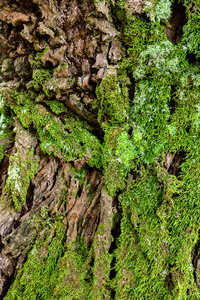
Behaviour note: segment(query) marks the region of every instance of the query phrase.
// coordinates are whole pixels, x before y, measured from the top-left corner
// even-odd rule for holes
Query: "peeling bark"
[[[5,0],[0,6],[0,97],[4,98],[1,115],[10,120],[2,126],[10,129],[0,140],[0,149],[4,155],[0,167],[0,299],[16,299],[17,290],[30,297],[45,299],[34,286],[39,284],[33,275],[41,265],[48,275],[49,284],[44,283],[48,299],[118,299],[157,299],[185,294],[184,283],[191,284],[186,293],[188,297],[200,287],[199,235],[196,216],[192,226],[187,219],[178,237],[174,238],[172,220],[175,228],[184,214],[182,206],[177,206],[179,194],[183,195],[181,201],[191,197],[187,183],[191,181],[183,167],[190,165],[188,173],[193,174],[193,164],[198,163],[186,143],[191,135],[196,138],[197,133],[194,128],[198,123],[194,116],[199,107],[195,88],[199,87],[197,65],[192,76],[188,75],[181,60],[185,45],[181,49],[173,47],[181,43],[184,33],[183,26],[187,24],[186,4],[172,3],[171,16],[167,18],[162,10],[163,1],[129,0],[125,1],[31,0]],[[152,286],[150,273],[157,277],[164,291],[159,296],[157,286],[152,292],[142,276],[146,276]],[[192,115],[187,110],[188,120],[186,126],[180,117],[182,113],[180,99],[185,106],[190,98]],[[177,262],[174,256],[179,255],[179,244],[186,242],[188,258]],[[192,260],[193,276],[184,273],[184,262],[187,267]],[[198,205],[195,199],[190,206],[193,213]],[[158,122],[153,114],[161,110],[161,118]],[[185,81],[182,95],[178,88]],[[187,84],[194,89],[189,95]],[[159,22],[150,18],[156,16],[156,8]],[[199,190],[194,185],[190,184],[197,194]],[[166,143],[158,139],[163,135]],[[176,129],[174,119],[179,119]],[[173,51],[180,51],[174,58]],[[161,108],[156,104],[163,100]],[[152,214],[155,219],[149,224]],[[156,58],[157,47],[161,47]],[[185,77],[181,77],[181,67]],[[180,138],[180,146],[175,143]],[[148,116],[148,122],[142,122]]]

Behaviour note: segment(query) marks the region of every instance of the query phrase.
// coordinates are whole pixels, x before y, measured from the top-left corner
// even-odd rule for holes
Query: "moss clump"
[[[16,151],[9,159],[8,177],[7,178],[5,187],[3,193],[5,198],[5,194],[10,194],[14,203],[15,208],[20,211],[23,204],[25,203],[26,199],[27,192],[30,182],[34,177],[36,173],[38,168],[39,158],[34,155],[35,146],[33,141],[33,137],[17,123],[15,128],[16,136],[16,144],[15,142]],[[19,145],[18,139],[23,139],[30,142],[27,149],[25,149]]]
[[[187,53],[194,53],[198,56],[198,42],[195,35],[198,3],[196,3],[194,15],[189,16],[189,27],[192,34],[188,36],[195,43],[187,45],[187,38],[185,32],[181,44],[175,46],[168,41],[164,35],[164,29],[159,23],[163,17],[156,18],[149,23],[140,16],[125,17],[122,25],[124,30],[122,40],[128,45],[127,56],[122,62],[119,70],[132,71],[135,82],[135,94],[133,100],[129,101],[130,111],[126,126],[105,127],[105,140],[109,141],[104,147],[108,163],[108,168],[114,172],[107,177],[106,165],[104,165],[105,173],[105,180],[109,180],[107,188],[113,192],[117,190],[116,181],[118,177],[119,187],[123,189],[120,179],[126,179],[126,172],[115,172],[115,166],[122,166],[112,162],[118,161],[123,162],[126,167],[137,171],[136,178],[129,176],[127,188],[120,197],[122,212],[121,232],[116,253],[117,268],[117,274],[113,283],[116,291],[116,299],[199,299],[199,293],[193,274],[194,270],[191,254],[193,247],[198,240],[199,222],[198,200],[199,196],[199,123],[199,64],[191,65],[187,59]],[[180,166],[178,176],[170,175],[161,167],[163,158],[166,152],[177,152],[184,151],[185,157]],[[118,10],[116,15],[124,17],[126,12]],[[187,8],[189,14],[189,4],[185,2]],[[137,25],[144,23],[141,29]],[[162,5],[162,1],[155,3]]]
[[[104,79],[102,79],[100,86],[97,87],[96,92],[97,98],[96,105],[98,108],[98,120],[102,127],[108,123],[112,125],[119,124],[125,122],[128,116],[129,106],[129,102],[127,86],[129,82],[128,78],[125,76],[118,77],[114,74],[110,74]]]
[[[124,152],[122,158],[121,152],[123,145],[121,145],[121,141],[120,137],[123,136],[123,132],[125,135],[124,139],[127,145],[131,143],[128,136],[123,129],[116,127],[111,127],[106,130],[104,138],[105,140],[103,147],[102,154],[102,159],[104,174],[104,181],[108,190],[111,195],[115,195],[116,191],[123,190],[125,186],[125,180],[127,173],[130,168],[130,164],[134,154],[130,153],[128,149]]]
[[[46,87],[45,88],[45,84],[49,79],[50,81],[51,76],[51,72],[47,69],[34,69],[33,72],[32,76],[33,80],[28,83],[27,87],[30,89],[30,88],[34,88],[34,90],[38,92],[42,89],[46,96],[49,96],[49,93]]]
[[[102,128],[105,133],[104,138],[104,143],[102,149],[102,161],[105,179],[105,183],[110,194],[114,195],[116,191],[124,188],[124,181],[128,171],[129,167],[130,160],[133,158],[129,151],[124,152],[122,160],[119,156],[121,149],[120,151],[121,144],[120,137],[126,132],[128,128],[127,123],[129,116],[129,109],[130,111],[129,103],[128,90],[127,85],[130,83],[125,73],[124,75],[118,77],[113,73],[105,78],[97,88],[96,92],[97,96],[96,105],[98,108],[98,120]],[[128,134],[125,138],[130,145]]]
[[[188,17],[188,22],[183,27],[183,35],[181,43],[182,44],[184,49],[189,53],[195,55],[196,58],[199,58],[200,54],[199,48],[200,36],[199,29],[200,31],[199,18],[199,7],[200,3],[199,0],[197,0],[192,3],[188,0],[184,0],[182,1],[186,9],[187,19]]]
[[[36,241],[29,253],[27,260],[18,273],[17,277],[5,298],[10,300],[23,299],[80,299],[88,299],[87,297],[89,292],[90,282],[90,274],[88,266],[85,262],[88,253],[87,248],[83,243],[79,243],[67,246],[65,246],[65,228],[60,219],[53,224],[51,221],[43,230],[43,237],[38,236]]]
[[[188,293],[192,299],[197,299],[197,289],[194,282],[192,262],[190,253],[198,237],[198,222],[196,218],[199,213],[195,214],[192,218],[189,217],[195,206],[194,201],[198,195],[191,195],[191,181],[188,183],[185,174],[180,182],[174,175],[169,175],[166,171],[157,169],[145,171],[143,168],[137,180],[130,180],[127,189],[120,197],[123,212],[123,216],[121,226],[122,233],[120,239],[119,247],[117,251],[117,270],[116,283],[117,299],[176,299],[183,297]],[[193,180],[197,180],[197,177],[193,178]]]
[[[75,245],[69,245],[66,250],[66,252],[63,257],[61,257],[58,263],[59,265],[58,270],[58,276],[56,279],[56,284],[54,290],[53,299],[75,299],[73,300],[85,299],[83,300],[89,299],[89,292],[91,288],[92,282],[91,269],[88,262],[88,255],[89,255],[87,247],[84,243],[80,242],[74,248]]]
[[[4,97],[8,105],[20,121],[23,127],[27,129],[33,128],[37,130],[38,137],[41,143],[40,145],[42,150],[50,155],[52,153],[56,156],[68,161],[73,161],[77,159],[83,158],[92,166],[101,167],[101,145],[99,141],[92,132],[93,128],[71,112],[68,112],[65,105],[55,99],[47,88],[45,84],[57,79],[61,76],[67,76],[67,66],[60,64],[57,68],[54,75],[58,77],[52,78],[52,72],[45,66],[45,54],[48,49],[46,49],[42,52],[36,54],[35,59],[30,55],[31,67],[33,68],[32,79],[23,90],[17,89],[8,90],[4,91]],[[61,114],[65,120],[63,122],[54,114]],[[49,108],[42,104],[41,103],[48,104]],[[71,78],[63,78],[67,80],[71,81]],[[64,74],[60,74],[59,72],[64,72]]]
[[[12,119],[9,115],[9,107],[7,106],[5,101],[2,95],[0,93],[0,161],[3,159],[5,152],[8,143],[11,138],[12,134],[11,127],[12,123]]]
[[[12,78],[13,73],[15,69],[14,66],[14,60],[11,58],[6,58],[5,60],[4,58],[1,69],[1,73],[5,76],[9,78],[11,77]]]
[[[169,0],[158,0],[156,1],[145,1],[143,10],[152,22],[159,22],[157,23],[163,22],[167,22],[171,14],[171,1]]]
[[[6,183],[5,190],[4,188],[4,193],[10,193],[16,209],[20,211],[23,204],[25,203],[26,199],[27,192],[31,179],[33,179],[36,173],[38,166],[38,161],[36,160],[34,161],[33,151],[27,151],[25,159],[21,160],[21,158],[18,153],[14,154],[10,159],[10,165],[8,171],[8,177]]]
[[[175,93],[174,98],[176,102],[176,108],[174,113],[171,118],[171,125],[176,128],[176,139],[174,136],[172,139],[170,145],[173,149],[176,144],[176,148],[183,149],[187,152],[193,152],[197,151],[198,144],[199,144],[197,136],[198,136],[200,120],[199,109],[199,103],[200,105],[199,96],[199,76],[200,66],[190,66],[187,71],[181,76],[180,76],[177,88]]]
[[[60,119],[47,110],[43,105],[35,103],[34,99],[36,98],[35,92],[27,91],[23,92],[13,91],[9,96],[8,100],[12,109],[22,124],[23,127],[27,129],[33,127],[37,130],[38,137],[41,143],[41,149],[49,154],[54,153],[55,156],[61,156],[68,161],[86,157],[86,158],[92,166],[96,165],[98,168],[101,164],[101,159],[100,152],[101,146],[98,140],[91,132],[91,127],[79,118],[69,114],[65,119],[65,124],[62,123]]]
[[[32,248],[28,255],[27,261],[18,273],[17,277],[15,281],[10,290],[6,296],[5,299],[37,299],[53,299],[53,290],[56,283],[56,278],[54,278],[55,282],[53,282],[51,276],[57,264],[58,259],[63,253],[63,246],[64,230],[62,226],[54,224],[54,226],[56,233],[54,237],[52,237],[52,230],[46,230],[46,237],[42,239],[43,238],[38,238],[35,244]]]
[[[48,101],[47,103],[52,111],[52,112],[56,114],[60,114],[66,112],[66,110],[67,110],[65,105],[61,102],[56,100],[50,100],[52,101]]]
[[[191,1],[184,1],[188,16],[188,22],[183,29],[183,38],[180,44],[175,46],[168,41],[161,23],[166,22],[170,14],[171,1],[158,0],[153,2],[147,1],[144,8],[148,18],[143,15],[129,15],[125,7],[126,1],[117,1],[112,19],[117,18],[121,23],[121,40],[126,48],[127,56],[122,61],[118,69],[118,74],[112,74],[104,78],[96,90],[96,104],[99,124],[104,133],[104,141],[102,146],[92,132],[91,127],[56,103],[49,104],[51,110],[57,114],[62,113],[63,122],[44,106],[35,102],[38,90],[41,94],[37,100],[41,99],[47,103],[53,99],[45,90],[45,73],[52,87],[54,81],[46,70],[41,72],[37,71],[44,68],[39,54],[33,62],[33,84],[28,86],[28,90],[15,93],[9,95],[10,106],[25,128],[36,128],[43,151],[69,161],[85,158],[90,165],[103,169],[105,187],[111,196],[121,191],[119,203],[122,215],[121,224],[121,233],[118,239],[115,254],[110,254],[112,216],[107,216],[101,220],[89,254],[86,248],[84,256],[79,243],[68,246],[64,245],[64,231],[63,227],[52,235],[48,233],[46,238],[35,245],[15,283],[21,298],[37,297],[43,299],[102,299],[111,296],[111,286],[116,293],[115,299],[199,299],[199,291],[194,279],[200,276],[193,266],[192,249],[199,239],[199,207],[200,165],[199,146],[200,104],[199,100],[200,70],[198,60],[193,66],[187,58],[188,53],[199,57],[199,36],[198,31],[199,1],[193,3],[193,14],[190,10]],[[180,156],[180,165],[172,176],[163,163],[166,153],[184,153],[182,161]],[[113,281],[108,277],[113,255],[116,259],[116,276]],[[127,73],[132,77],[135,95],[129,100]],[[101,210],[112,211],[112,198],[110,196],[107,207],[101,202]],[[54,74],[59,78],[59,66]],[[95,264],[90,266],[92,256]],[[82,176],[76,172],[77,178]]]

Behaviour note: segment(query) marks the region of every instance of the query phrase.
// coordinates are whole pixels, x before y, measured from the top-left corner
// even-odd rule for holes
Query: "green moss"
[[[117,14],[123,21],[123,32],[121,39],[128,47],[127,56],[122,62],[118,72],[132,71],[135,82],[135,94],[133,100],[129,101],[130,111],[126,126],[115,123],[115,127],[109,124],[109,113],[104,109],[100,119],[102,121],[104,115],[108,116],[102,126],[105,132],[104,154],[104,171],[107,188],[113,194],[117,189],[117,182],[123,191],[128,172],[124,171],[130,168],[138,172],[137,179],[128,178],[128,185],[125,192],[120,196],[122,211],[121,232],[116,253],[117,268],[117,275],[113,283],[116,293],[116,299],[199,299],[199,292],[194,280],[191,253],[198,238],[199,220],[198,202],[199,196],[199,123],[199,65],[191,66],[187,60],[187,53],[195,53],[198,57],[197,10],[198,3],[194,3],[194,14],[189,17],[189,34],[188,38],[184,32],[182,43],[177,46],[171,44],[164,35],[164,27],[160,26],[157,13],[157,18],[153,24],[144,20],[142,16],[127,17],[124,10],[117,10]],[[172,152],[185,151],[186,156],[180,167],[178,177],[169,174],[159,165],[166,152]],[[187,38],[191,40],[187,45]]]
[[[14,71],[14,60],[11,58],[7,58],[5,59],[4,59],[2,64],[1,71],[2,74],[8,77],[11,77],[11,79]]]
[[[123,131],[121,131],[119,127],[111,127],[107,130],[106,130],[104,138],[105,142],[103,146],[102,155],[102,159],[104,174],[104,181],[108,190],[110,194],[110,195],[114,195],[116,191],[121,190],[123,190],[125,186],[125,180],[127,173],[128,169],[129,161],[132,157],[129,157],[129,154],[123,153],[125,157],[125,165],[122,161],[120,156],[119,149],[116,148],[121,145],[118,144],[118,139],[120,135]]]
[[[122,43],[126,48],[127,55],[125,56],[120,64],[121,69],[125,69],[129,72],[133,71],[137,64],[138,58],[141,52],[145,50],[147,46],[158,43],[162,41],[166,41],[167,39],[166,35],[164,31],[164,26],[161,26],[159,23],[149,22],[147,20],[143,15],[132,15],[126,14],[124,9],[121,8],[121,4],[120,2],[116,4],[114,13],[116,14],[117,18],[121,20],[122,27],[121,29],[122,33],[120,37]]]
[[[152,22],[167,22],[171,14],[171,1],[169,0],[158,0],[156,1],[146,1],[144,4],[143,10]]]
[[[183,27],[183,37],[181,43],[186,51],[193,54],[197,57],[198,59],[200,55],[199,46],[200,41],[200,37],[199,12],[199,8],[200,2],[197,0],[192,3],[189,1],[185,0],[181,2],[183,2],[186,8],[187,18],[188,16],[188,22]]]
[[[52,112],[56,114],[60,114],[64,112],[66,112],[66,110],[67,110],[65,105],[61,102],[56,100],[50,100],[52,101],[48,101],[47,103],[52,111]]]
[[[36,69],[34,70],[33,71],[33,76],[32,74],[33,81],[30,81],[27,86],[29,88],[34,88],[34,90],[38,92],[42,88],[44,92],[48,97],[49,93],[46,87],[45,88],[45,84],[49,79],[50,81],[51,76],[51,72],[47,69]]]
[[[141,16],[128,16],[125,11],[122,3],[116,6],[115,13],[117,17],[123,20],[123,33],[121,37],[124,44],[128,46],[127,55],[123,60],[118,71],[118,76],[113,74],[102,80],[100,86],[96,88],[97,100],[96,105],[98,108],[98,120],[105,133],[103,149],[103,161],[105,181],[107,187],[111,194],[115,194],[116,191],[124,188],[125,179],[130,168],[137,169],[137,164],[143,162],[150,164],[162,157],[167,149],[168,151],[171,139],[176,138],[177,130],[177,126],[170,119],[170,103],[173,96],[171,87],[177,85],[180,77],[188,68],[188,63],[186,59],[186,52],[180,47],[172,45],[166,38],[164,31],[164,27],[157,22],[149,22]],[[129,83],[126,77],[126,72],[132,71],[136,81],[135,90],[135,95],[133,100],[129,101],[127,89]],[[158,8],[162,1],[156,3]],[[127,131],[133,131],[130,136]]]
[[[120,39],[127,54],[120,64],[117,74],[112,74],[104,78],[96,90],[95,108],[97,112],[99,124],[104,133],[103,146],[94,135],[92,127],[78,117],[68,111],[45,90],[45,75],[49,82],[57,84],[42,64],[42,53],[37,55],[33,63],[33,80],[26,91],[12,92],[7,99],[10,106],[25,128],[36,128],[42,150],[70,162],[85,157],[90,165],[102,169],[105,187],[110,195],[114,197],[120,190],[121,232],[115,253],[110,255],[108,235],[104,240],[104,231],[111,230],[109,218],[100,223],[90,253],[78,243],[64,247],[64,229],[59,229],[49,243],[50,232],[42,242],[38,240],[26,263],[20,272],[15,284],[20,294],[19,298],[32,299],[36,297],[42,299],[102,299],[110,296],[112,286],[116,294],[115,299],[199,299],[199,292],[194,279],[191,252],[199,237],[199,214],[200,158],[199,154],[200,98],[199,91],[200,81],[198,60],[193,66],[187,59],[189,53],[199,57],[199,35],[198,31],[199,1],[195,1],[191,13],[191,1],[183,1],[187,11],[188,22],[183,29],[183,37],[181,43],[176,46],[169,42],[164,32],[165,28],[160,22],[167,22],[170,12],[171,1],[145,2],[145,9],[148,19],[143,15],[134,15],[128,14],[125,1],[116,2],[113,17],[122,33]],[[163,163],[166,153],[185,153],[176,176],[164,170]],[[111,281],[109,277],[113,255],[116,259],[116,277]],[[135,92],[129,100],[129,81],[127,74],[132,77],[131,96]],[[51,111],[44,106],[36,103],[35,99],[43,101],[49,105]],[[84,175],[74,171],[77,179],[83,180]],[[63,114],[65,121],[61,122],[55,114]],[[94,267],[90,267],[92,256],[94,260]],[[56,72],[63,69],[60,65]],[[42,246],[45,250],[42,255]]]
[[[12,132],[11,128],[12,122],[12,117],[9,116],[9,108],[4,99],[2,95],[0,93],[0,161],[3,159],[8,143],[12,138]]]
[[[191,299],[197,299],[197,289],[195,286],[193,275],[193,269],[191,261],[191,250],[198,237],[197,219],[188,217],[192,211],[191,200],[191,194],[188,198],[184,196],[185,192],[185,177],[181,183],[174,177],[163,170],[162,174],[158,171],[150,170],[146,171],[142,170],[139,178],[130,182],[125,193],[121,195],[121,203],[123,211],[123,216],[121,226],[122,233],[120,239],[119,247],[117,251],[117,275],[116,280],[117,299],[178,299],[182,296],[184,300],[187,292],[191,295]],[[187,184],[187,193],[191,187]],[[193,195],[192,198],[195,199],[197,195]],[[170,283],[170,275],[172,279]],[[187,231],[189,227],[191,230]]]
[[[98,108],[98,120],[102,127],[108,123],[113,125],[118,124],[125,122],[128,116],[129,106],[129,100],[127,86],[129,82],[128,78],[124,75],[122,78],[118,77],[114,74],[110,74],[104,79],[102,79],[101,84],[97,87],[96,92],[97,98],[96,105]]]
[[[100,85],[97,87],[96,92],[97,96],[96,105],[98,108],[98,120],[101,126],[105,133],[104,138],[104,144],[102,150],[102,161],[105,179],[105,183],[110,194],[114,195],[116,191],[124,188],[124,182],[127,171],[129,167],[129,163],[132,158],[130,152],[123,153],[123,159],[120,158],[120,136],[127,131],[128,127],[126,123],[129,118],[129,109],[130,111],[129,103],[128,90],[127,86],[129,83],[129,81],[125,73],[118,77],[114,74],[112,74],[103,79]],[[132,143],[128,141],[128,136],[126,136],[127,143]]]
[[[25,299],[82,299],[86,300],[89,292],[90,284],[90,272],[89,265],[85,262],[88,255],[87,246],[80,241],[72,245],[65,246],[65,228],[60,220],[53,223],[55,224],[49,223],[52,227],[45,226],[43,232],[43,236],[39,236],[28,255],[27,261],[19,271],[17,277],[5,298],[10,300]]]
[[[46,54],[49,48],[50,47],[46,47],[42,52],[37,52],[35,56],[32,54],[29,55],[29,58],[30,64],[33,69],[38,69],[44,67],[44,65],[42,61],[43,56]]]
[[[53,282],[51,277],[57,264],[58,259],[63,253],[63,245],[64,231],[62,226],[54,224],[54,228],[56,229],[56,233],[54,237],[52,237],[52,229],[46,232],[45,238],[38,238],[38,239],[30,252],[29,252],[27,261],[26,262],[18,273],[17,277],[15,281],[5,299],[39,299],[53,299],[53,290],[56,282],[57,281]]]
[[[171,144],[176,145],[177,148],[181,148],[180,147],[186,151],[197,151],[194,149],[197,149],[195,145],[198,145],[198,140],[197,136],[198,136],[200,120],[199,109],[199,103],[200,105],[199,96],[199,76],[200,66],[190,66],[187,72],[180,77],[178,86],[174,96],[175,96],[176,106],[175,111],[172,117],[171,122],[172,126],[176,127],[177,132],[176,137],[172,139]]]
[[[34,127],[37,131],[38,136],[41,142],[40,146],[43,151],[49,154],[53,153],[56,156],[62,155],[65,160],[73,160],[85,157],[89,161],[90,165],[100,167],[101,163],[101,157],[100,152],[101,146],[98,140],[91,132],[91,127],[88,125],[77,116],[72,115],[66,116],[64,125],[59,119],[46,109],[43,105],[35,103],[34,99],[36,98],[35,92],[28,91],[22,92],[13,91],[8,97],[7,95],[11,107],[24,128],[29,128]]]
[[[30,147],[26,151],[25,155],[22,151],[17,148],[16,153],[12,155],[9,159],[8,177],[7,178],[3,193],[4,195],[8,193],[11,194],[12,199],[14,203],[15,208],[20,211],[23,204],[25,203],[26,199],[27,192],[30,182],[34,177],[37,171],[38,167],[38,158],[34,154],[34,148],[31,144]],[[21,137],[28,138],[29,134],[17,125],[15,131],[20,131]],[[15,134],[18,135],[18,133]]]
[[[72,245],[68,246],[67,250],[65,254],[59,261],[60,268],[59,269],[59,275],[57,278],[57,282],[54,289],[54,299],[72,299],[76,300],[83,299],[85,300],[89,298],[88,294],[91,287],[92,281],[91,272],[90,267],[86,259],[88,256],[88,251],[86,246],[82,243],[76,248]]]

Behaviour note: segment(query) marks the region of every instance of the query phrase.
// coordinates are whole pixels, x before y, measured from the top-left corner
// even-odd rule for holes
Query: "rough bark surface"
[[[109,9],[105,2],[98,2],[93,4],[88,1],[74,1],[6,1],[0,5],[0,16],[1,24],[0,41],[2,69],[2,85],[8,88],[18,87],[23,89],[30,80],[32,72],[30,61],[35,56],[36,52],[47,49],[42,58],[42,67],[52,69],[53,75],[45,85],[46,89],[56,99],[63,102],[73,111],[98,129],[97,116],[91,111],[96,84],[108,73],[113,71],[116,67],[116,63],[123,57],[120,42],[114,39],[119,34],[110,21],[109,16]],[[49,207],[48,214],[49,218],[56,213],[58,217],[62,214],[64,215],[63,221],[66,225],[66,243],[69,244],[77,239],[77,234],[83,237],[84,242],[88,244],[92,242],[100,220],[104,223],[105,213],[112,214],[112,200],[104,193],[101,197],[103,180],[101,172],[94,168],[87,169],[82,185],[71,170],[73,166],[78,172],[85,163],[87,157],[75,161],[71,163],[65,161],[63,157],[57,158],[45,156],[41,151],[37,137],[23,129],[16,119],[14,142],[8,152],[12,156],[15,152],[19,155],[21,162],[26,158],[26,151],[32,149],[33,157],[29,159],[38,165],[35,176],[28,185],[25,203],[18,211],[10,207],[8,203],[12,204],[12,196],[8,193],[4,196],[4,200],[1,205],[0,218],[1,247],[0,270],[0,293],[1,297],[5,294],[15,277],[19,269],[26,259],[27,253],[23,251],[33,244],[42,226],[40,217],[42,207]],[[5,184],[5,178],[8,171],[8,156],[3,159],[1,166],[1,173],[2,185]],[[110,239],[111,232],[109,227],[105,240]],[[55,68],[60,64],[66,64],[65,68]],[[66,203],[63,203],[63,193],[65,193]],[[45,105],[45,99],[37,102]],[[99,240],[98,247],[105,244]],[[90,185],[90,190],[86,187]]]
[[[169,4],[171,10],[168,14],[164,1],[129,0],[125,1],[53,0],[5,0],[0,3],[0,92],[2,96],[1,113],[2,130],[8,130],[0,137],[0,149],[3,153],[0,168],[0,299],[34,299],[122,299],[166,299],[198,299],[200,265],[199,250],[199,213],[195,210],[198,203],[199,187],[197,181],[199,171],[196,139],[192,148],[194,136],[198,136],[199,108],[195,88],[199,86],[198,77],[198,49],[191,47],[192,33],[182,28],[192,21],[198,8],[198,4],[191,5],[186,2]],[[41,264],[47,270],[41,283],[34,277]],[[184,113],[180,102],[184,97],[191,100],[191,108],[185,100]],[[188,119],[182,122],[183,113]],[[190,209],[193,216],[189,222]],[[191,66],[191,75],[187,72]],[[42,285],[48,288],[45,292]]]

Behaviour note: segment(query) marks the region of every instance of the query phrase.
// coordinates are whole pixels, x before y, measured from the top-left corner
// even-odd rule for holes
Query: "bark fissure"
[[[85,300],[120,299],[177,299],[181,297],[196,299],[199,291],[199,204],[199,138],[199,45],[198,4],[185,1],[157,0],[153,1],[133,0],[114,1],[62,0],[5,1],[0,6],[0,160],[0,273],[0,298],[13,300],[17,297],[24,299],[81,299]]]

